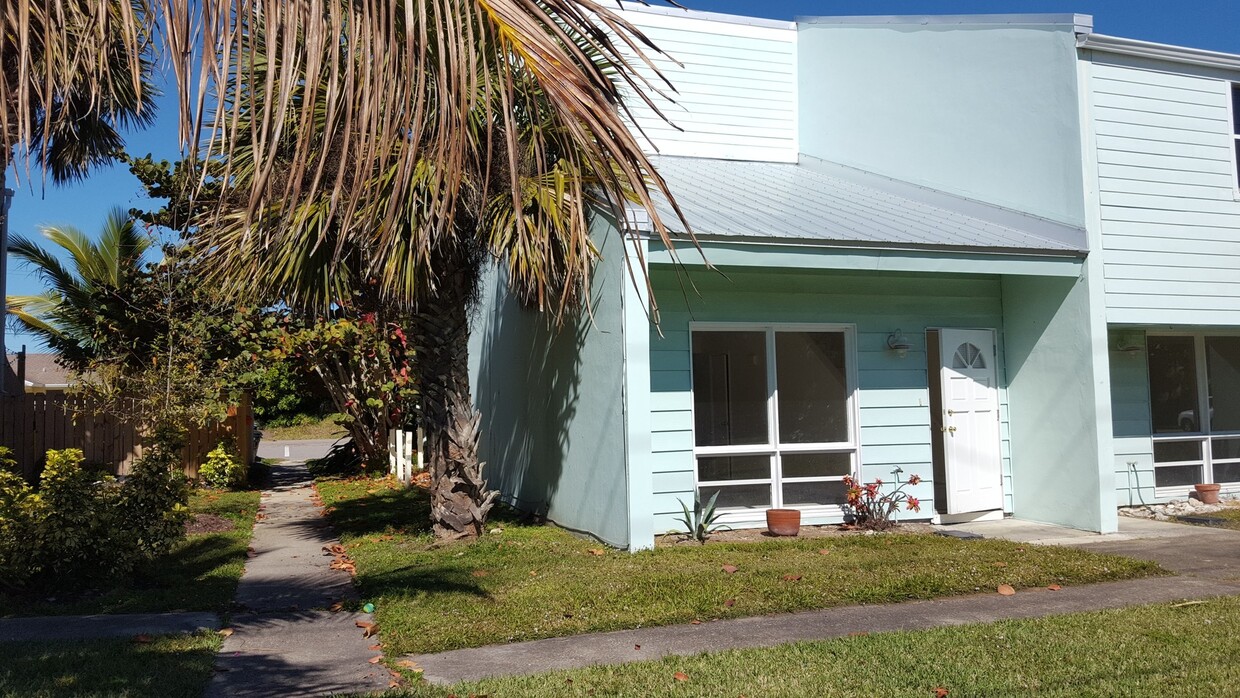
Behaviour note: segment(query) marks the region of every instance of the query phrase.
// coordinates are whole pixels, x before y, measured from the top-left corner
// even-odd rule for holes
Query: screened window
[[[804,330],[768,328],[696,330],[692,333],[692,356],[695,445],[699,491],[704,500],[718,493],[718,507],[733,510],[760,510],[772,507],[804,508],[842,505],[846,495],[841,479],[856,469],[856,444],[850,359],[851,337],[847,329]]]
[[[1156,335],[1148,338],[1148,369],[1152,426],[1154,439],[1155,486],[1159,488],[1183,489],[1200,482],[1240,483],[1240,336]]]
[[[1234,163],[1237,169],[1236,176],[1237,176],[1236,185],[1237,189],[1240,190],[1240,84],[1232,84],[1231,92],[1232,104],[1232,131],[1233,141]]]

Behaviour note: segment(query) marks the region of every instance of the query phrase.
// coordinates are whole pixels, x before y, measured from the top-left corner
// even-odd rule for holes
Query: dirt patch
[[[802,526],[798,537],[786,537],[772,536],[764,529],[760,528],[719,531],[711,535],[706,545],[746,542],[779,541],[794,541],[800,539],[828,538],[863,535],[882,535],[839,525],[821,525],[819,526]],[[929,534],[934,530],[931,525],[923,523],[898,524],[884,534]],[[699,545],[686,534],[667,534],[656,537],[656,546]]]
[[[216,533],[229,531],[235,529],[235,523],[228,519],[217,515],[201,513],[193,516],[186,524],[185,529],[187,534],[195,534]]]

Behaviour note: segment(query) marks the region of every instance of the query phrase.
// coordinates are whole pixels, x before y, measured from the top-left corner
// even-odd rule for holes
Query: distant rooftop
[[[72,382],[71,372],[60,365],[56,362],[58,355],[50,353],[26,353],[25,381],[26,387],[41,388],[64,388],[69,386]],[[6,354],[9,378],[16,384],[18,368],[18,354]]]
[[[703,238],[776,239],[823,242],[849,246],[873,246],[903,248],[954,248],[981,251],[1020,251],[1077,256],[1086,250],[1085,231],[1074,227],[802,156],[802,164],[724,160],[666,156],[652,158],[657,171],[664,177],[695,234]],[[657,202],[660,217],[677,232],[676,216],[667,202]],[[649,230],[648,221],[634,220],[638,230]]]

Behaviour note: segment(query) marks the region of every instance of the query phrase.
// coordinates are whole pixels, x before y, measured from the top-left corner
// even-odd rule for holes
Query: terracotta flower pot
[[[1198,495],[1200,501],[1204,504],[1219,504],[1219,496],[1220,484],[1196,484],[1194,487]]]
[[[767,509],[766,513],[767,527],[770,534],[776,536],[797,536],[799,532],[801,516],[801,511],[794,509]]]

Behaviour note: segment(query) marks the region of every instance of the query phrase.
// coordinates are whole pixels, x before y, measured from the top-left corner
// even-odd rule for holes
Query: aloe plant
[[[717,523],[721,515],[716,509],[716,501],[720,492],[716,491],[704,508],[696,491],[694,498],[694,505],[692,510],[681,500],[677,500],[682,504],[683,515],[680,521],[686,528],[686,532],[695,540],[704,544],[712,534],[718,531],[731,528]]]

